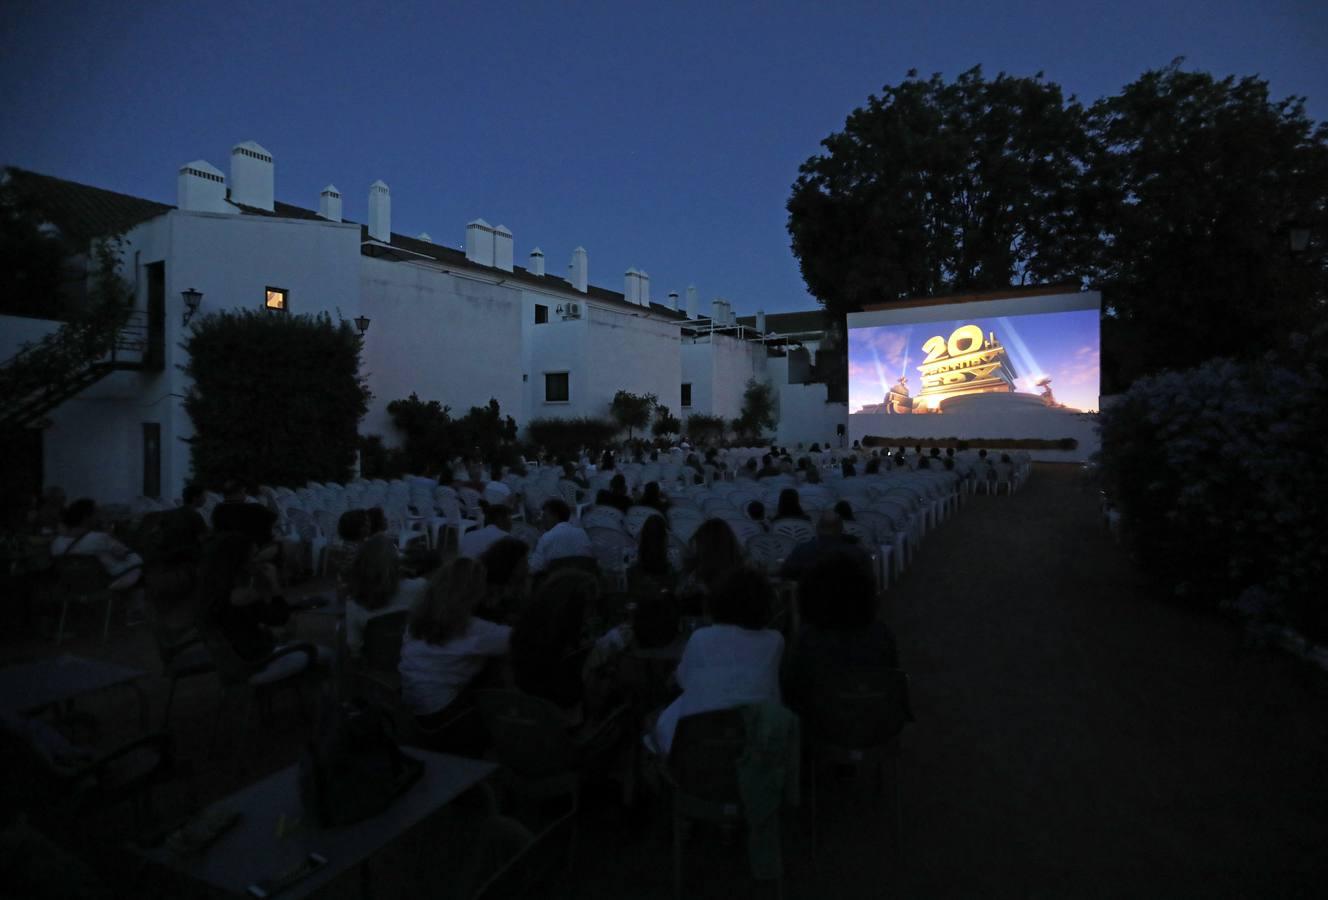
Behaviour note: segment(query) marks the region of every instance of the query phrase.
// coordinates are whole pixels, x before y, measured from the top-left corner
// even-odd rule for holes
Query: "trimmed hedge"
[[[291,316],[252,311],[214,313],[199,319],[184,344],[190,358],[184,370],[193,382],[183,402],[196,432],[190,443],[194,479],[216,487],[232,477],[272,485],[299,486],[311,481],[347,481],[351,474],[358,442],[357,426],[366,411],[370,393],[359,371],[360,337],[347,321],[334,322],[327,316]]]

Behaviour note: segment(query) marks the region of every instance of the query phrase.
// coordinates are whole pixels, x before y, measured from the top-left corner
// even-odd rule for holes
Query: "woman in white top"
[[[393,612],[411,609],[427,590],[428,582],[426,578],[401,579],[399,555],[395,544],[386,535],[376,535],[360,545],[346,572],[348,602],[345,611],[345,631],[347,648],[353,656],[359,656],[363,647],[364,631],[370,619]]]
[[[720,580],[709,600],[710,614],[715,624],[692,633],[674,677],[684,692],[660,714],[653,730],[656,748],[661,755],[668,756],[678,720],[688,715],[762,702],[780,702],[779,673],[784,645],[783,637],[778,631],[764,627],[770,618],[774,592],[764,575],[746,566],[731,571]]]
[[[53,540],[50,550],[52,557],[84,555],[95,557],[111,579],[110,589],[114,591],[124,590],[134,586],[141,580],[143,559],[107,533],[97,528],[97,512],[94,500],[83,498],[72,502],[63,513],[61,534]]]
[[[399,668],[403,701],[426,729],[442,724],[449,708],[468,684],[481,672],[489,658],[508,654],[511,628],[472,616],[486,592],[486,573],[482,563],[468,558],[457,558],[439,570],[430,580],[424,595],[414,608],[404,637]]]

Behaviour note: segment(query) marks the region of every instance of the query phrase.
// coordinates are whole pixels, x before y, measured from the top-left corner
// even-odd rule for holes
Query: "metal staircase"
[[[0,366],[0,378],[40,360],[39,355],[45,355],[55,376],[39,382],[5,378],[5,396],[0,396],[0,429],[31,427],[49,412],[114,371],[148,371],[161,369],[161,348],[152,346],[146,311],[136,310],[128,313],[121,323],[107,327],[104,334],[80,335],[63,329],[24,349]]]

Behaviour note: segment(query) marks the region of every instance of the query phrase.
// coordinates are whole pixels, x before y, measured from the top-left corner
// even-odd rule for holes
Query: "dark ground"
[[[929,536],[908,574],[889,593],[882,615],[896,629],[918,721],[906,731],[901,766],[905,831],[902,857],[891,833],[889,787],[879,799],[870,780],[822,779],[821,854],[812,860],[807,806],[785,816],[786,897],[1319,897],[1328,871],[1328,694],[1323,677],[1274,652],[1243,650],[1235,626],[1154,599],[1125,554],[1100,527],[1094,495],[1080,489],[1076,468],[1041,464],[1027,487],[1013,497],[971,497],[965,509]],[[575,880],[577,898],[671,897],[671,850],[649,815],[628,816],[593,790],[582,812]],[[193,771],[159,793],[163,816],[179,815],[298,758],[303,724],[288,706],[263,730],[246,773],[230,759],[207,759],[206,744],[217,708],[215,682],[207,677],[181,686],[173,728]],[[451,810],[377,857],[373,868],[376,898],[453,896],[456,870],[469,858],[473,821]],[[119,849],[128,817],[116,811],[92,817],[65,840],[128,896],[178,896],[182,889],[134,866]],[[686,891],[693,897],[774,896],[747,878],[743,849],[701,828],[687,844]],[[119,629],[104,648],[93,636],[76,639],[62,649],[157,670],[148,632]],[[133,697],[122,691],[85,704],[105,723],[103,745],[134,730]],[[51,646],[11,628],[1,645],[7,663],[50,653]],[[355,897],[354,877],[335,882],[326,895]],[[167,684],[155,677],[147,685],[159,715]],[[326,620],[310,616],[301,628],[315,638],[326,629]]]

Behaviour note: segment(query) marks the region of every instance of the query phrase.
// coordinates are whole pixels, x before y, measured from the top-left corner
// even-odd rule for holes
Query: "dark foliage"
[[[674,415],[668,407],[661,404],[656,404],[655,411],[655,418],[651,428],[652,435],[658,438],[665,438],[670,435],[676,435],[682,432],[682,422]]]
[[[557,457],[568,457],[584,447],[596,450],[606,447],[620,431],[618,423],[607,420],[588,417],[568,419],[534,419],[527,424],[527,436],[532,443]]]
[[[749,379],[744,390],[742,411],[732,424],[733,432],[742,441],[760,441],[766,430],[774,427],[777,420],[773,388],[769,383],[755,379]]]
[[[727,424],[722,416],[697,413],[688,417],[686,431],[688,437],[694,445],[707,444],[713,444],[722,441],[726,432]]]
[[[397,456],[389,454],[385,462],[387,468],[419,473],[441,465],[445,461],[461,455],[476,455],[485,460],[497,460],[510,465],[516,458],[516,423],[510,416],[502,417],[498,400],[492,398],[487,405],[473,407],[461,418],[452,418],[450,408],[436,401],[423,401],[413,392],[409,397],[390,402],[386,408],[405,440]]]
[[[628,430],[628,440],[632,438],[634,430],[643,429],[650,424],[651,414],[658,398],[653,394],[636,395],[620,389],[615,394],[610,406],[610,415],[622,428]]]
[[[345,481],[350,477],[358,443],[357,429],[371,395],[359,371],[360,338],[348,322],[333,323],[328,316],[286,316],[253,311],[214,314],[199,320],[184,345],[190,358],[185,370],[193,382],[184,404],[193,421],[195,435],[190,441],[195,480],[214,485],[238,477],[273,485],[297,486],[310,481]]]

